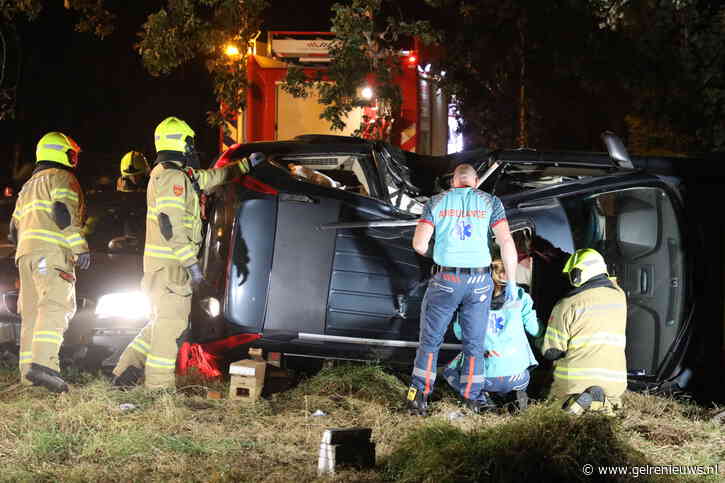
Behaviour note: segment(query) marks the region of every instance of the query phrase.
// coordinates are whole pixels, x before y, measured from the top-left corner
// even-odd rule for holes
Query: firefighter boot
[[[516,406],[519,411],[525,411],[528,407],[528,395],[526,391],[517,390],[515,395],[516,401]]]
[[[410,415],[427,416],[428,405],[427,396],[423,392],[412,386],[410,386],[406,397],[406,401]]]
[[[612,405],[607,399],[603,388],[596,386],[590,386],[584,391],[592,396],[592,401],[590,410],[599,413],[609,416],[614,416]]]
[[[30,368],[25,377],[36,386],[41,386],[54,393],[62,393],[68,391],[68,386],[65,381],[61,378],[59,373],[49,368],[35,363],[31,363]]]
[[[569,397],[564,404],[562,408],[565,411],[571,414],[580,415],[589,410],[592,404],[592,396],[588,392],[584,392],[580,394],[575,394]]]
[[[120,375],[114,377],[111,384],[114,388],[126,388],[137,385],[143,373],[142,369],[132,365],[126,368]]]

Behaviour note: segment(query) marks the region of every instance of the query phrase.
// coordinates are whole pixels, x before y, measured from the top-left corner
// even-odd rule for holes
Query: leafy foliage
[[[297,97],[307,96],[309,89],[315,89],[319,95],[319,102],[326,106],[321,117],[330,122],[332,129],[341,131],[345,126],[347,116],[355,109],[369,105],[369,101],[360,98],[359,92],[367,84],[374,85],[378,111],[375,125],[367,123],[356,132],[360,135],[373,135],[382,131],[382,127],[390,124],[399,116],[402,99],[400,89],[393,80],[401,73],[400,49],[402,45],[411,44],[414,36],[427,43],[433,43],[439,40],[440,34],[433,29],[427,20],[407,21],[399,11],[393,16],[396,3],[383,0],[353,0],[345,4],[338,3],[333,6],[332,30],[336,35],[337,41],[332,44],[329,53],[331,60],[328,69],[308,77],[300,67],[290,68],[283,89]]]
[[[149,16],[143,27],[137,48],[148,71],[156,77],[168,74],[184,64],[198,58],[204,59],[211,75],[215,94],[221,106],[220,113],[214,112],[209,115],[210,122],[217,124],[223,120],[233,118],[238,110],[244,108],[246,87],[246,60],[250,43],[257,36],[262,24],[262,13],[269,3],[265,0],[168,0],[165,8]],[[235,46],[239,54],[226,55],[224,49],[231,45]]]

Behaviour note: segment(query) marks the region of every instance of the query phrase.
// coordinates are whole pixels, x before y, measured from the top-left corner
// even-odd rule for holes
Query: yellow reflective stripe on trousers
[[[53,200],[64,199],[69,199],[73,201],[78,201],[78,194],[74,191],[69,189],[59,188],[51,190],[51,196]]]
[[[171,359],[157,356],[149,355],[147,357],[146,365],[151,367],[163,369],[174,370],[176,362],[176,359]]]
[[[31,363],[32,361],[32,352],[30,351],[19,352],[19,362],[20,364],[24,364]]]
[[[596,379],[617,382],[626,382],[627,378],[627,374],[626,371],[617,371],[604,368],[577,368],[555,367],[554,373],[554,377],[567,380],[575,380]]]
[[[31,230],[23,230],[21,233],[20,242],[27,239],[35,239],[45,241],[64,247],[69,248],[68,242],[62,233],[47,230],[37,229]]]

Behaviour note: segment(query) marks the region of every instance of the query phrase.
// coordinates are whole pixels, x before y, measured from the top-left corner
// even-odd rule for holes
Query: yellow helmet
[[[608,275],[606,264],[602,256],[596,250],[587,248],[578,250],[569,257],[563,269],[563,273],[568,275],[571,285],[575,287],[579,287],[595,276],[602,274]]]
[[[155,145],[157,152],[166,150],[184,152],[186,151],[187,139],[189,137],[193,140],[195,133],[193,129],[184,121],[176,117],[168,117],[157,126],[155,132]]]
[[[121,175],[124,176],[139,175],[148,173],[149,169],[148,163],[146,157],[140,152],[134,151],[130,151],[123,156],[121,160],[120,167]]]
[[[49,132],[42,137],[37,144],[36,153],[36,162],[45,161],[52,161],[70,167],[75,168],[78,163],[78,156],[81,151],[80,147],[71,137],[59,132]]]

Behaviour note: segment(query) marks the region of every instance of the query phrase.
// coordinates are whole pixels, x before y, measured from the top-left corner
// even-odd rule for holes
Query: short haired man
[[[427,203],[417,226],[413,240],[413,247],[421,256],[428,252],[430,239],[435,235],[433,275],[430,280],[421,306],[420,337],[410,386],[407,396],[408,405],[413,413],[426,415],[428,406],[427,401],[435,382],[438,353],[445,333],[454,313],[458,308],[461,328],[464,358],[460,380],[460,393],[469,408],[477,412],[488,406],[483,388],[484,378],[484,360],[483,347],[493,286],[490,274],[491,257],[488,242],[489,229],[493,229],[508,274],[516,272],[517,254],[514,241],[510,233],[501,199],[477,189],[479,181],[475,168],[468,164],[461,164],[454,171],[453,188],[431,198]],[[507,303],[514,300],[517,286],[512,276],[505,289]]]

